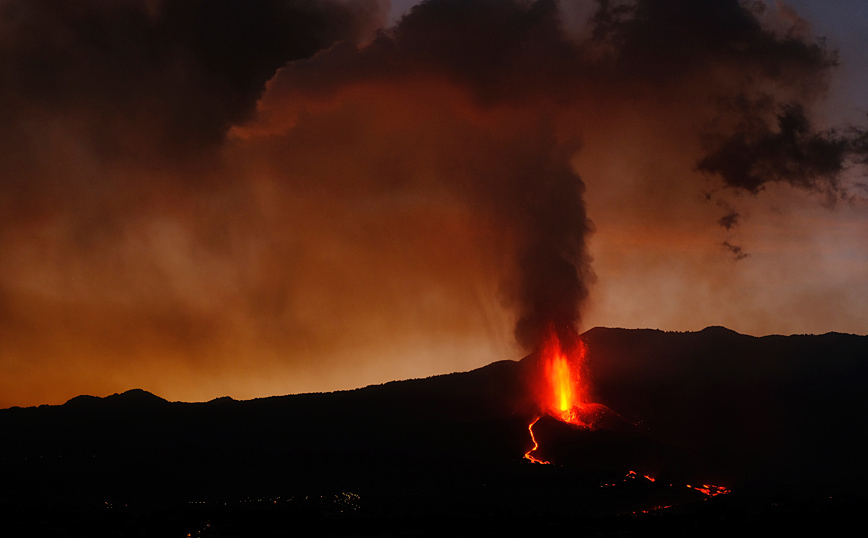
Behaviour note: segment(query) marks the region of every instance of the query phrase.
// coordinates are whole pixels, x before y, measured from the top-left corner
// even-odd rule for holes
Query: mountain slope
[[[733,488],[732,498],[770,500],[861,496],[868,469],[862,460],[868,444],[860,433],[868,415],[863,395],[868,383],[868,337],[843,335],[749,337],[715,326],[695,333],[595,328],[583,334],[589,350],[587,366],[595,398],[625,418],[617,428],[587,433],[545,416],[535,427],[540,456],[558,465],[540,467],[521,458],[532,445],[527,426],[539,413],[525,381],[537,362],[533,354],[520,361],[501,361],[473,371],[383,384],[334,393],[292,395],[243,401],[221,398],[203,403],[168,402],[141,389],[103,398],[81,396],[59,406],[0,409],[0,512],[14,506],[39,506],[48,499],[62,506],[101,506],[105,502],[183,504],[191,501],[346,492],[363,495],[368,517],[393,518],[413,513],[425,518],[446,514],[464,517],[496,514],[580,518],[617,514],[705,498],[694,490],[670,488],[667,484],[712,483]],[[630,469],[638,473],[628,484],[622,479]],[[657,483],[635,478],[645,474],[659,478]],[[618,483],[619,487],[603,492],[601,485]]]

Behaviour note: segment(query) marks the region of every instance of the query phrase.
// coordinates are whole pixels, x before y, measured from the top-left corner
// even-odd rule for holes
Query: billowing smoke
[[[52,364],[53,357],[76,356],[135,384],[205,371],[215,380],[256,363],[267,374],[292,364],[291,377],[317,380],[323,370],[347,373],[324,384],[250,389],[274,392],[353,384],[419,372],[395,370],[357,380],[365,357],[378,356],[385,342],[430,347],[432,338],[462,342],[483,333],[499,341],[501,324],[489,301],[508,307],[516,340],[528,349],[549,325],[568,333],[578,326],[594,279],[588,245],[593,228],[584,195],[622,189],[624,178],[599,163],[630,164],[637,213],[648,212],[648,223],[674,218],[673,196],[706,189],[723,213],[711,219],[730,233],[745,219],[726,193],[758,194],[768,184],[785,184],[839,198],[847,193],[843,174],[865,164],[868,152],[864,128],[825,126],[813,107],[823,97],[838,59],[787,9],[734,0],[562,0],[431,0],[418,4],[392,28],[384,28],[386,2],[346,0],[91,0],[76,2],[6,0],[0,6],[0,235],[5,249],[0,260],[0,360]],[[723,247],[738,260],[748,254],[728,236]],[[216,382],[196,395],[241,391]],[[182,381],[160,390],[181,395],[193,382]],[[603,211],[629,211],[613,201]]]
[[[475,167],[457,186],[447,173],[440,179],[480,212],[493,215],[512,248],[516,267],[504,278],[506,297],[517,310],[516,337],[524,346],[533,347],[548,326],[567,328],[580,324],[581,307],[593,278],[586,242],[592,228],[582,200],[585,186],[570,162],[580,151],[580,140],[595,136],[595,128],[607,113],[617,117],[634,107],[655,107],[677,133],[692,127],[694,136],[703,141],[705,154],[696,159],[697,170],[722,178],[725,188],[757,194],[767,182],[784,182],[806,189],[840,193],[839,177],[859,152],[858,131],[814,130],[804,108],[821,95],[837,57],[805,34],[804,21],[797,20],[781,30],[763,24],[764,4],[724,0],[705,2],[678,0],[598,1],[582,28],[573,27],[564,17],[570,2],[534,1],[439,0],[419,4],[393,30],[382,33],[367,47],[336,47],[308,61],[291,64],[275,77],[262,103],[261,129],[291,129],[306,102],[338,101],[359,87],[391,87],[404,99],[418,99],[426,83],[445,83],[463,93],[470,102],[456,112],[461,129],[479,129],[478,121],[490,122],[500,134],[513,130],[522,142],[504,141],[495,149],[510,166]],[[434,142],[443,159],[488,161],[472,142],[460,147]],[[727,231],[736,228],[742,216],[721,199],[727,211],[718,221]],[[728,240],[721,244],[739,261],[749,254]],[[696,124],[687,127],[678,115],[691,114]],[[539,128],[520,118],[532,113]],[[281,127],[268,126],[269,121],[283,122]]]
[[[265,0],[126,0],[122,1],[86,0],[72,4],[44,0],[3,2],[0,71],[3,77],[2,104],[6,144],[15,132],[29,134],[27,127],[38,122],[36,115],[86,117],[79,133],[82,143],[105,159],[127,155],[153,160],[195,158],[203,146],[221,145],[228,127],[248,117],[268,80],[286,62],[309,56],[336,41],[357,39],[383,21],[376,2]],[[26,138],[19,143],[38,143]]]
[[[454,102],[438,102],[442,114],[449,115],[453,124],[439,137],[418,142],[431,146],[435,159],[448,167],[436,170],[436,181],[475,213],[492,219],[499,232],[497,239],[510,257],[501,285],[502,300],[516,310],[515,337],[527,349],[540,343],[543,332],[552,326],[566,335],[574,332],[592,275],[586,239],[592,227],[583,202],[584,184],[570,163],[579,146],[574,131],[561,132],[556,110],[573,105],[569,101],[550,107],[540,100],[549,100],[551,90],[568,100],[573,98],[565,84],[581,64],[581,50],[564,34],[557,3],[440,1],[419,4],[393,31],[382,33],[368,47],[336,47],[308,61],[291,64],[274,78],[262,105],[264,122],[298,107],[298,103],[335,99],[373,85],[386,94],[390,88],[407,100],[427,100],[429,88],[444,84],[459,92]],[[436,129],[418,111],[410,110],[405,121],[416,122],[419,130]],[[419,188],[405,183],[397,185],[397,190]],[[288,120],[293,127],[298,117]]]
[[[769,100],[765,99],[760,103],[745,103],[740,109],[743,118],[731,133],[727,133],[717,140],[712,151],[699,162],[699,169],[720,176],[728,187],[745,190],[756,195],[769,182],[785,182],[800,188],[821,191],[833,196],[842,193],[839,178],[850,160],[862,153],[857,137],[830,129],[823,131],[815,130],[806,116],[803,106],[798,103],[788,103],[780,106],[780,110],[774,114],[775,125],[771,125],[765,120],[772,115]],[[738,223],[737,214],[728,213],[720,222],[728,230]]]

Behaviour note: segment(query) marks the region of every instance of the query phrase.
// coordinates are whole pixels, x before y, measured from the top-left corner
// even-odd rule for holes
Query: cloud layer
[[[838,60],[791,10],[732,0],[563,1],[432,0],[415,6],[394,28],[383,28],[388,7],[373,1],[184,0],[56,3],[12,0],[0,4],[0,104],[0,234],[5,248],[0,261],[0,363],[8,379],[28,379],[50,370],[48,388],[76,378],[76,387],[144,386],[161,377],[163,394],[189,398],[312,390],[438,372],[512,353],[510,332],[522,349],[531,349],[549,325],[566,333],[579,326],[595,281],[591,251],[595,221],[623,228],[643,223],[633,239],[648,249],[674,226],[723,227],[726,237],[706,240],[741,260],[748,255],[733,235],[744,221],[737,196],[787,184],[838,199],[851,195],[843,178],[867,159],[864,129],[827,125],[814,113]],[[49,397],[31,381],[24,399]],[[716,205],[701,202],[703,189]]]

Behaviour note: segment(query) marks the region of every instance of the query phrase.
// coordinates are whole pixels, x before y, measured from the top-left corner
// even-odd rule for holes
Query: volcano
[[[62,405],[0,410],[0,526],[9,536],[30,533],[61,536],[176,535],[277,534],[311,526],[320,534],[395,533],[410,531],[490,533],[523,522],[604,535],[693,528],[736,529],[747,525],[799,529],[852,524],[864,499],[866,441],[861,431],[868,415],[863,392],[868,383],[868,337],[840,334],[751,337],[716,326],[692,333],[596,328],[583,334],[590,399],[610,410],[593,429],[576,425],[541,408],[533,382],[540,355],[498,362],[473,371],[382,384],[349,391],[284,396],[242,401],[225,397],[203,403],[170,402],[139,389],[103,398],[80,396]],[[534,457],[551,465],[536,465],[523,457],[537,443]]]

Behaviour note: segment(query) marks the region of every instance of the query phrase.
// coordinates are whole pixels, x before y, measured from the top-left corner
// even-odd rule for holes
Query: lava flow
[[[688,484],[687,487],[695,490],[700,492],[704,494],[708,497],[714,497],[714,496],[727,494],[731,492],[731,490],[725,487],[706,484],[703,484],[701,487],[697,486],[693,486]]]
[[[531,439],[533,442],[533,447],[525,453],[524,458],[534,463],[543,464],[549,464],[550,462],[536,458],[531,454],[539,448],[539,446],[536,440],[532,429],[534,425],[538,421],[540,417],[536,417],[528,426],[528,430],[530,434]]]
[[[534,386],[538,405],[541,411],[562,422],[570,424],[580,429],[595,430],[602,419],[606,416],[624,421],[624,419],[604,405],[590,402],[588,385],[583,376],[587,350],[579,335],[573,331],[566,331],[566,342],[562,341],[554,329],[550,329],[540,350],[536,365],[538,377]],[[533,463],[544,464],[552,463],[538,457],[539,444],[532,428],[542,417],[538,415],[528,424],[528,430],[533,447],[524,454],[524,458]],[[722,486],[704,484],[700,486],[687,485],[687,487],[710,497],[727,494],[731,490]],[[640,476],[650,483],[655,483],[656,479],[648,474],[640,475],[631,470],[626,474],[625,481],[639,480]],[[643,514],[668,508],[673,505],[658,505],[651,509],[639,511]],[[617,485],[613,483],[601,486],[608,487]]]

